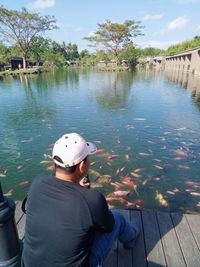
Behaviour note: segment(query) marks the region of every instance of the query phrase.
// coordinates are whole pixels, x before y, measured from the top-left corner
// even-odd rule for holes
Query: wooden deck
[[[125,250],[119,242],[116,243],[109,255],[103,267],[162,267],[166,266],[173,267],[200,267],[200,215],[183,214],[175,213],[154,212],[137,210],[120,210],[128,220],[135,216],[140,223],[142,231],[133,250]],[[24,239],[25,214],[24,216],[21,210],[21,202],[17,202],[15,217],[20,239]]]

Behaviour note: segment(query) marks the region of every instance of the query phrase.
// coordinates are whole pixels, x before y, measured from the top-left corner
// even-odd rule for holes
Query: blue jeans
[[[110,233],[104,233],[96,232],[94,241],[90,257],[90,267],[94,267],[101,266],[111,249],[114,243],[117,239],[125,245],[128,245],[129,247],[133,247],[139,232],[139,228],[136,222],[130,224],[119,211],[112,211],[115,220],[115,224],[112,232]]]

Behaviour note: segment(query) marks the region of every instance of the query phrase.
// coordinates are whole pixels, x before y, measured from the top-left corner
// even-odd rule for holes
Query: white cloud
[[[137,42],[138,45],[143,48],[152,47],[162,49],[167,49],[170,45],[175,44],[181,42],[179,41],[161,41],[149,40],[147,41]]]
[[[56,0],[35,0],[37,1],[28,4],[28,6],[32,9],[45,9],[51,7],[53,7],[55,4]]]
[[[158,14],[152,15],[148,14],[146,15],[141,19],[145,21],[146,20],[157,20],[161,19],[164,15],[165,14]]]
[[[186,16],[182,16],[178,17],[174,20],[169,23],[167,27],[167,30],[170,31],[171,31],[182,28],[183,27],[187,24],[189,20],[188,19]]]

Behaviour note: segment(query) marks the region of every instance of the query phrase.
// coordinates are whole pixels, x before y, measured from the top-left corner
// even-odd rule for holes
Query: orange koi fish
[[[108,155],[107,158],[110,159],[116,158],[120,156],[116,154],[110,154],[112,155]]]
[[[104,153],[105,151],[105,149],[97,149],[96,153]]]
[[[162,170],[164,168],[159,165],[152,165],[157,169]]]

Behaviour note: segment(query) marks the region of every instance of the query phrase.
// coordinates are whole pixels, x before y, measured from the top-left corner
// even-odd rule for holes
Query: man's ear
[[[86,166],[84,162],[85,161],[81,161],[79,164],[79,169],[81,173],[84,173],[85,171]]]

